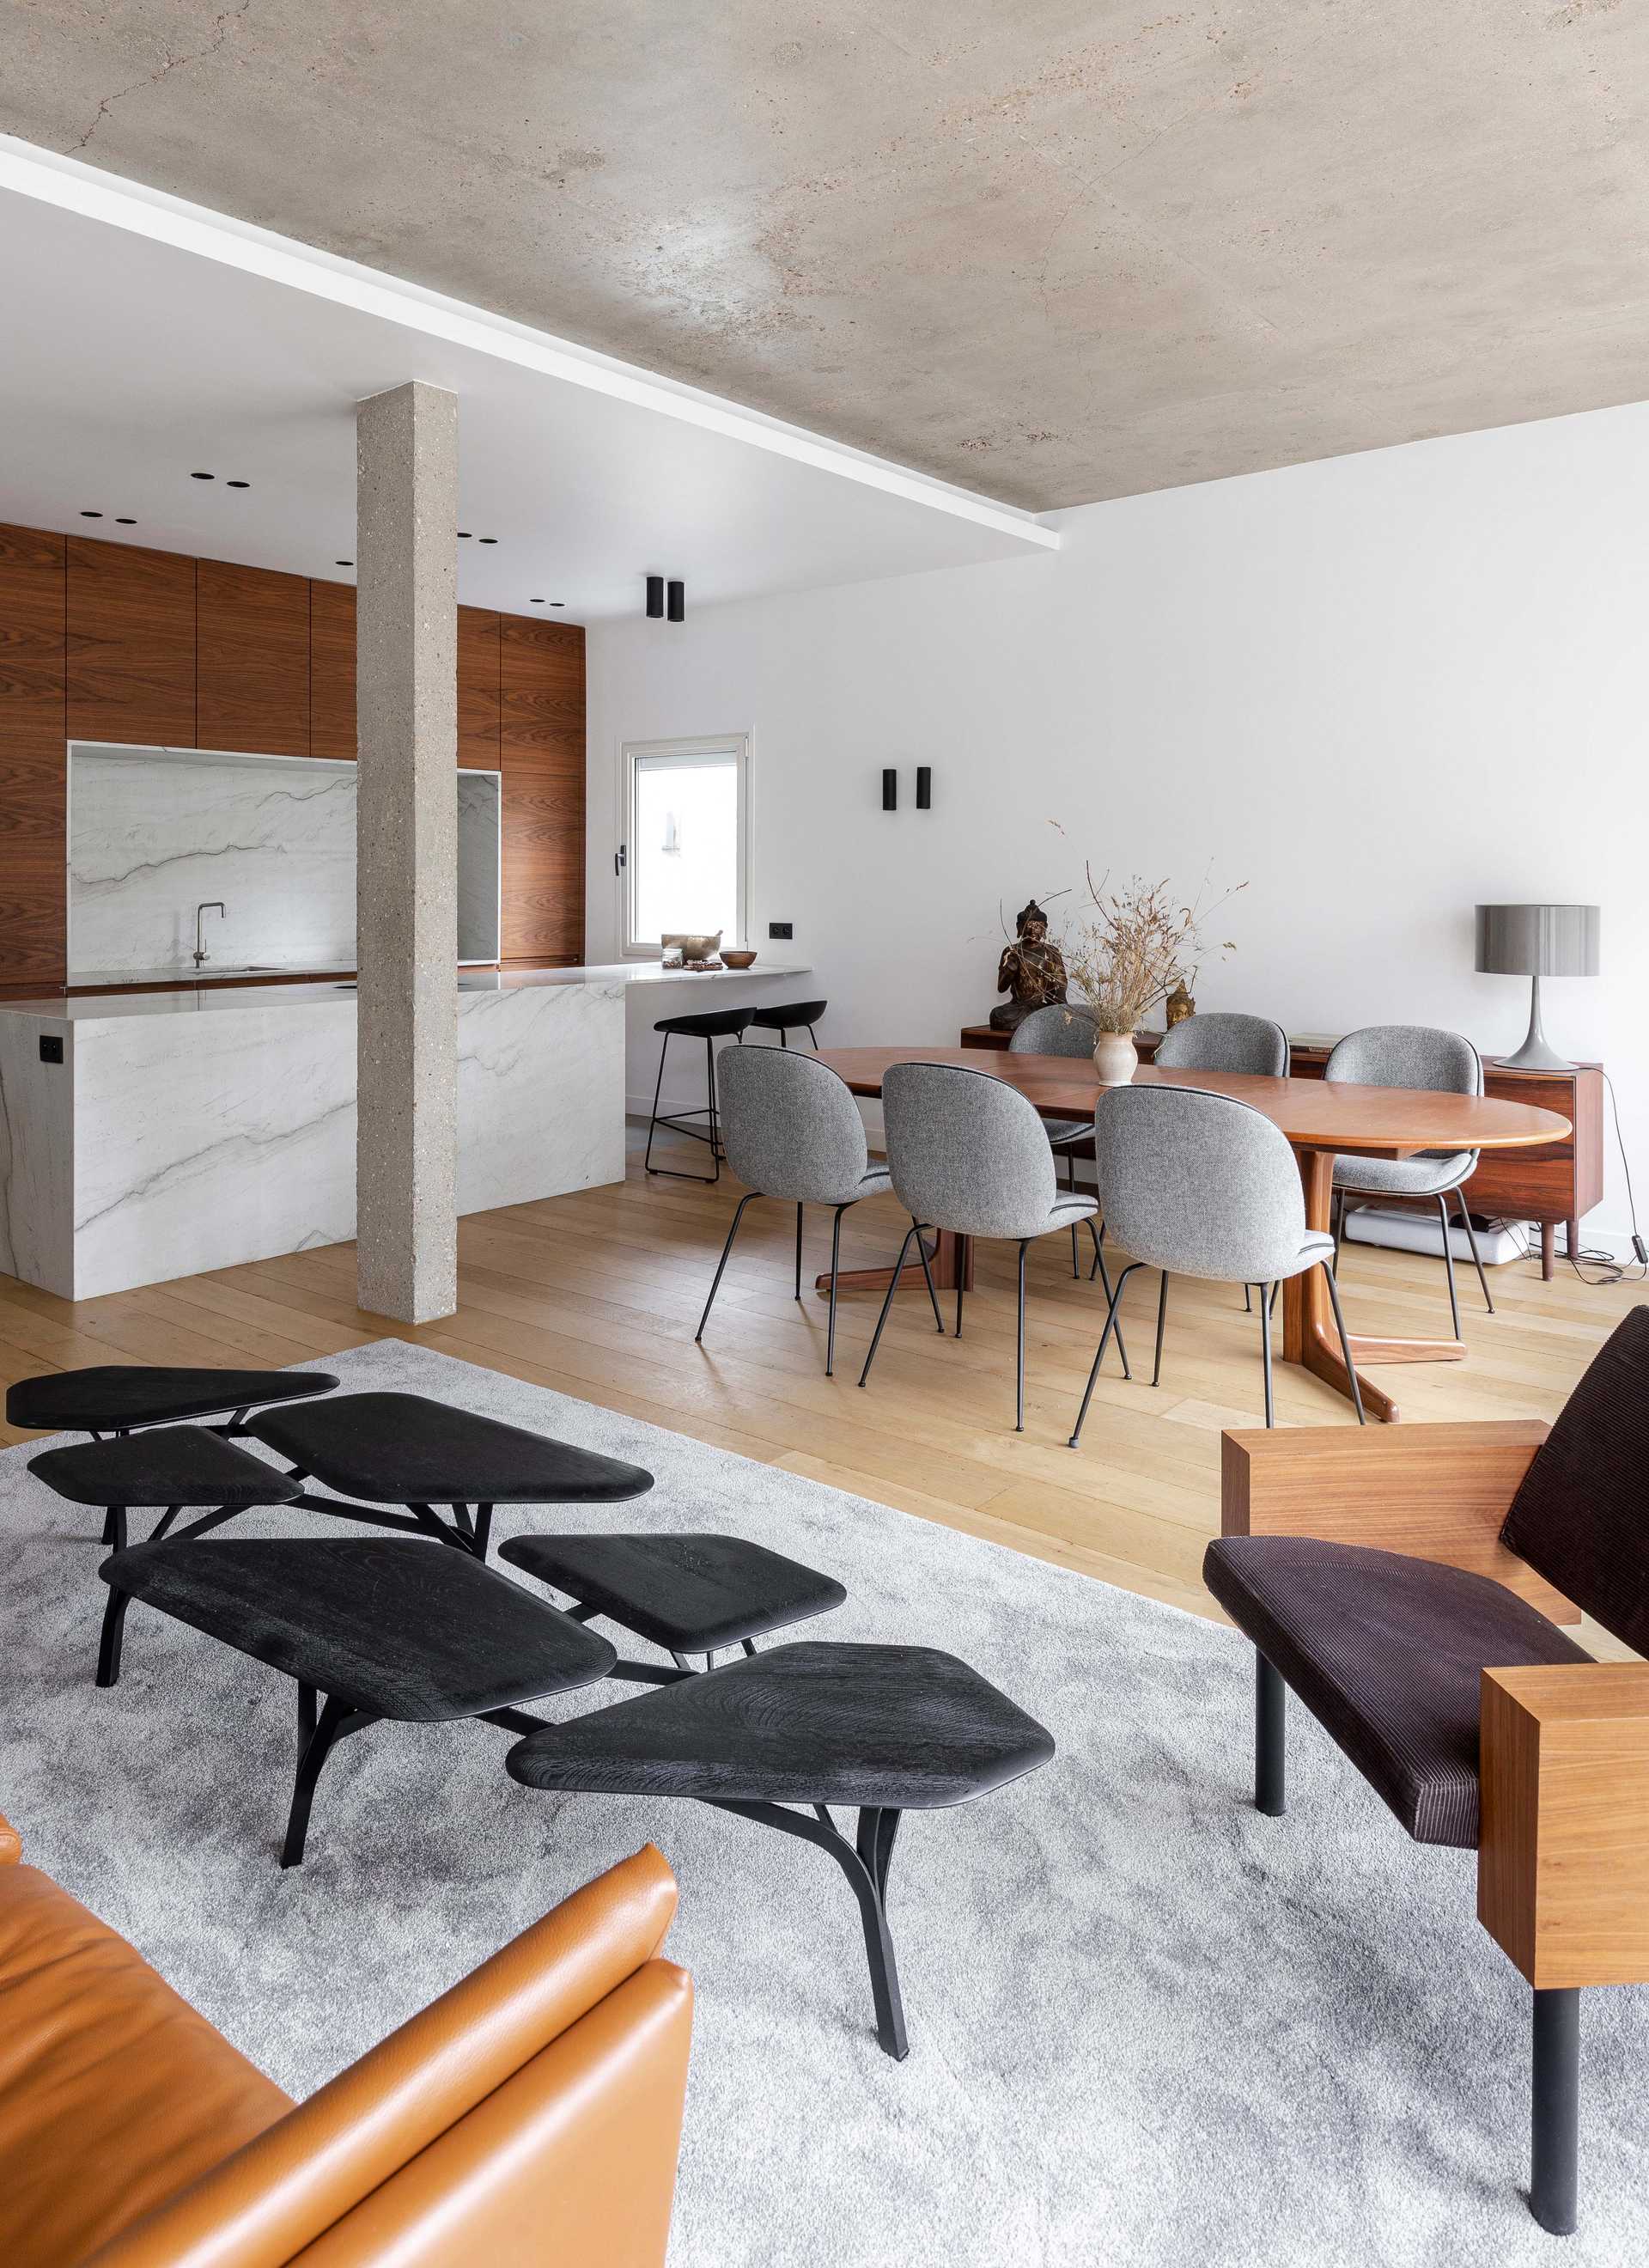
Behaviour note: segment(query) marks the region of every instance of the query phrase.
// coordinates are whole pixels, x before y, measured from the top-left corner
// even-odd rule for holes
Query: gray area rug
[[[696,1804],[540,1796],[504,1776],[505,1735],[487,1727],[372,1728],[335,1752],[320,1786],[306,1867],[283,1876],[275,1860],[291,1771],[291,1683],[136,1607],[117,1692],[91,1683],[102,1600],[94,1525],[26,1475],[27,1447],[0,1452],[5,1759],[0,1798],[34,1859],[107,1918],[284,2088],[309,2091],[581,1881],[652,1838],[679,1875],[682,1909],[669,1949],[695,1972],[699,2004],[672,2263],[681,2268],[809,2268],[1326,2264],[1625,2263],[1649,2260],[1647,1991],[1595,1992],[1586,2004],[1583,2234],[1560,2249],[1526,2214],[1528,1990],[1475,1921],[1472,1859],[1414,1849],[1296,1705],[1291,1709],[1292,1815],[1270,1822],[1250,1808],[1250,1656],[1223,1630],[1086,1578],[432,1351],[386,1341],[332,1359],[347,1387],[414,1389],[644,1463],[659,1484],[643,1503],[586,1513],[503,1513],[497,1529],[613,1525],[724,1529],[772,1545],[839,1576],[850,1603],[810,1635],[920,1640],[960,1653],[1050,1727],[1061,1753],[1045,1771],[971,1808],[908,1817],[890,1897],[913,2047],[902,2066],[878,2051],[854,1901],[824,1853]],[[258,1532],[292,1532],[294,1516],[254,1515]]]

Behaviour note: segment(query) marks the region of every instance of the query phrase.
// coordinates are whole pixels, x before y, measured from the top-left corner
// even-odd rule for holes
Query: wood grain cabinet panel
[[[504,615],[500,622],[500,759],[503,774],[504,959],[576,962],[583,954],[585,905],[585,644],[583,629]]]
[[[497,770],[500,758],[500,615],[490,611],[460,606],[457,610],[457,762],[460,765]]]
[[[195,559],[151,549],[72,536],[67,539],[67,731],[70,738],[141,746],[192,747],[196,740],[196,578]]]
[[[66,764],[65,639],[66,595],[65,539],[61,535],[0,525],[0,988],[13,990],[62,983],[66,951],[65,770]]]
[[[202,559],[198,563],[197,745],[206,748],[304,756],[310,755],[310,588],[306,578]]]
[[[310,755],[318,758],[353,761],[357,755],[356,647],[356,593],[353,586],[312,580],[310,586]]]

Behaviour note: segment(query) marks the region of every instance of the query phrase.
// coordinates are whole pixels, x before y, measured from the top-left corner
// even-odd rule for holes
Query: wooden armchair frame
[[[1585,1986],[1649,1981],[1649,1663],[1598,1662],[1483,1670],[1477,1918],[1534,1989],[1531,2211],[1548,2230],[1569,2234],[1577,2220],[1579,1990]],[[1369,1547],[1448,1565],[1495,1580],[1557,1623],[1579,1623],[1580,1611],[1500,1540],[1501,1524],[1548,1427],[1540,1421],[1414,1425],[1375,1432],[1341,1428],[1226,1431],[1222,1442],[1222,1533],[1227,1536],[1289,1535]],[[1282,1681],[1260,1655],[1256,1687],[1256,1800],[1263,1810],[1282,1811]]]

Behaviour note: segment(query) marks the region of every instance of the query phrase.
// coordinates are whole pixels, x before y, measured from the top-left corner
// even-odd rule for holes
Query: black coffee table
[[[518,1705],[595,1683],[609,1675],[616,1658],[612,1646],[465,1551],[386,1538],[197,1541],[176,1536],[117,1552],[99,1571],[111,1589],[118,1658],[119,1625],[136,1598],[297,1680],[299,1754],[281,1865],[302,1863],[313,1788],[335,1742],[378,1720],[435,1723],[474,1717],[519,1734],[543,1725]]]
[[[23,1428],[90,1433],[94,1442],[107,1437],[121,1438],[139,1429],[221,1416],[225,1422],[211,1429],[228,1440],[244,1432],[247,1410],[257,1405],[294,1402],[334,1391],[340,1381],[326,1373],[118,1365],[90,1366],[47,1373],[12,1383],[6,1395],[6,1422]],[[111,1521],[104,1528],[103,1544],[118,1549],[126,1540]]]
[[[437,1538],[485,1560],[495,1506],[501,1503],[553,1504],[617,1502],[637,1497],[653,1486],[652,1476],[642,1469],[421,1395],[388,1392],[341,1395],[306,1406],[261,1412],[248,1422],[246,1432],[291,1461],[297,1480],[313,1477],[337,1496],[302,1493],[293,1501],[334,1517]],[[451,1520],[442,1518],[437,1506],[447,1506]]]
[[[28,1469],[69,1501],[100,1509],[105,1513],[104,1537],[119,1553],[127,1548],[129,1513],[151,1508],[162,1513],[148,1541],[155,1542],[167,1535],[180,1511],[205,1508],[204,1516],[186,1525],[179,1536],[199,1536],[247,1509],[291,1503],[302,1495],[299,1483],[228,1441],[217,1431],[197,1425],[153,1428],[42,1453],[30,1461]],[[112,1594],[105,1612],[96,1683],[112,1687],[120,1676],[121,1603]]]
[[[571,1613],[582,1623],[600,1615],[671,1653],[679,1671],[690,1672],[688,1655],[703,1653],[712,1668],[717,1651],[736,1645],[753,1656],[755,1638],[834,1609],[844,1602],[848,1593],[835,1579],[741,1537],[712,1534],[534,1535],[510,1539],[500,1547],[500,1557],[577,1602]],[[667,1683],[669,1674],[621,1661],[618,1674]]]
[[[886,1902],[893,1845],[903,1810],[948,1807],[979,1797],[1048,1763],[1055,1747],[1046,1730],[956,1657],[922,1646],[800,1642],[781,1646],[530,1734],[510,1750],[505,1765],[512,1777],[531,1786],[562,1792],[693,1798],[821,1845],[842,1867],[858,1900],[872,1984],[879,2042],[899,2058],[909,2051]],[[830,1804],[858,1807],[858,1831],[850,1841],[832,1818]]]

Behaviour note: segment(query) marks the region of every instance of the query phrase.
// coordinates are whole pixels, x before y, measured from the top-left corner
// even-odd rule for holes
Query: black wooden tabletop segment
[[[835,1579],[741,1537],[709,1534],[531,1535],[512,1538],[500,1547],[500,1557],[659,1646],[688,1655],[714,1651],[831,1610],[843,1603],[848,1593]]]
[[[140,1509],[271,1506],[290,1502],[301,1493],[301,1484],[201,1425],[183,1425],[143,1430],[122,1438],[77,1444],[43,1452],[30,1461],[28,1469],[68,1500],[85,1506]]]
[[[652,1486],[652,1476],[640,1468],[416,1394],[366,1393],[335,1396],[306,1406],[263,1412],[250,1420],[247,1431],[326,1486],[342,1495],[375,1504],[593,1503],[621,1501],[643,1494]]]
[[[292,1402],[333,1392],[340,1381],[326,1373],[131,1366],[98,1366],[45,1374],[15,1382],[7,1391],[6,1422],[25,1428],[105,1432],[133,1425],[174,1422],[222,1415],[261,1404]]]

